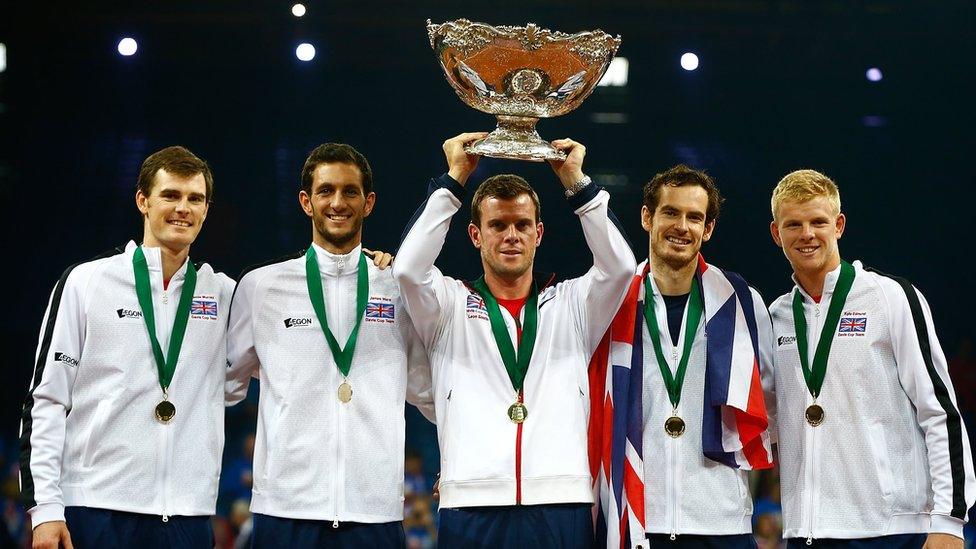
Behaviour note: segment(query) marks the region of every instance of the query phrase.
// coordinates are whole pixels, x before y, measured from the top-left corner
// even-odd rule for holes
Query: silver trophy
[[[613,37],[599,30],[569,34],[542,29],[532,23],[523,27],[495,26],[460,19],[440,24],[427,23],[429,39],[447,79],[462,101],[480,111],[496,115],[498,121],[497,128],[485,138],[474,143],[466,149],[469,153],[493,157],[537,161],[566,159],[566,155],[541,139],[535,128],[538,119],[559,116],[575,109],[593,90],[607,69],[621,42],[620,36]]]

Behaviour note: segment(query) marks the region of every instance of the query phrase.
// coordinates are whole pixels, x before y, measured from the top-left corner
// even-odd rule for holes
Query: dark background
[[[0,195],[5,254],[2,341],[5,362],[0,392],[0,436],[9,442],[15,436],[21,403],[29,382],[40,322],[49,293],[64,267],[141,236],[141,222],[133,203],[135,179],[143,158],[166,145],[183,144],[211,163],[216,177],[215,204],[191,256],[234,276],[245,266],[307,247],[311,229],[297,202],[300,166],[309,150],[323,141],[349,142],[369,157],[374,170],[378,200],[363,237],[367,246],[394,251],[402,228],[423,196],[427,179],[444,171],[441,141],[460,132],[493,129],[493,118],[464,106],[444,80],[426,38],[425,19],[437,22],[463,17],[495,24],[535,24],[568,32],[600,28],[624,38],[618,54],[630,60],[629,84],[623,88],[599,88],[576,112],[537,125],[543,138],[573,137],[587,145],[586,171],[608,185],[614,209],[625,225],[640,257],[646,256],[647,239],[639,224],[640,189],[653,174],[681,161],[712,173],[728,200],[713,238],[703,249],[708,261],[744,274],[770,301],[791,287],[788,264],[768,235],[770,190],[786,172],[807,167],[823,171],[838,181],[849,226],[841,244],[843,256],[911,279],[929,299],[945,352],[957,357],[973,334],[970,319],[976,304],[970,258],[973,193],[975,8],[971,1],[685,1],[649,0],[492,2],[308,0],[305,18],[293,18],[289,1],[234,0],[50,4],[1,2],[0,41],[7,45],[7,70],[0,74]],[[485,159],[472,183],[494,173],[515,172],[527,177],[541,193],[546,231],[537,266],[568,277],[583,273],[591,262],[576,219],[559,197],[562,191],[547,165]],[[439,264],[448,274],[471,276],[479,265],[457,219]],[[119,56],[115,46],[124,35],[137,39],[140,48],[134,57]],[[302,40],[314,44],[318,55],[309,63],[298,62],[293,51]],[[682,71],[677,60],[687,50],[701,58],[698,71]],[[868,67],[881,67],[885,79],[873,84],[864,77]],[[616,113],[617,124],[598,123],[599,113]]]

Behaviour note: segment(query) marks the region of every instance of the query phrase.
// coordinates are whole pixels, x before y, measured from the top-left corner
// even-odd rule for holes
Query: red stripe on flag
[[[623,480],[627,501],[635,516],[643,529],[645,521],[644,504],[644,484],[639,474],[634,470],[631,461],[625,459]]]

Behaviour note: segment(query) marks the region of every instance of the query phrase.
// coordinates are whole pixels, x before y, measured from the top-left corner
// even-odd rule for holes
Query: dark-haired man
[[[169,147],[147,157],[140,172],[134,201],[143,217],[142,245],[131,242],[96,259],[69,268],[55,287],[43,322],[32,385],[25,402],[21,432],[21,489],[32,519],[34,548],[173,547],[201,548],[213,546],[209,516],[214,513],[223,441],[226,313],[234,283],[205,264],[194,265],[188,258],[189,249],[201,230],[212,197],[213,177],[206,163],[182,147]]]
[[[846,226],[837,185],[827,176],[814,170],[799,170],[785,175],[772,192],[770,232],[792,267],[795,287],[770,306],[776,342],[775,388],[785,537],[790,547],[857,548],[894,548],[963,549],[963,526],[976,497],[973,457],[927,300],[910,282],[842,259],[838,244]]]
[[[630,364],[642,370],[642,400],[637,417],[643,417],[642,442],[644,500],[630,503],[644,506],[644,528],[651,547],[710,548],[749,548],[757,545],[751,534],[752,507],[746,470],[771,467],[771,453],[760,373],[771,379],[771,326],[763,299],[740,276],[705,262],[699,250],[712,236],[723,200],[711,176],[681,164],[657,175],[644,186],[641,222],[649,236],[648,259],[638,265],[631,289],[610,332],[609,349],[596,354],[618,365]],[[630,531],[633,546],[641,542],[645,532]]]
[[[403,307],[390,270],[382,271],[366,259],[361,243],[362,225],[376,202],[371,168],[365,157],[349,145],[330,143],[315,148],[304,163],[299,201],[312,226],[312,242],[306,251],[246,271],[235,293],[228,336],[229,392],[232,401],[244,398],[251,375],[259,376],[261,387],[253,478],[254,547],[318,548],[403,547],[404,400],[423,405],[429,390],[429,370],[424,350]]]
[[[451,219],[460,207],[466,183],[479,158],[465,153],[464,145],[487,134],[470,132],[447,140],[443,146],[450,171],[430,183],[427,201],[407,230],[393,269],[408,309],[430,355],[441,458],[439,543],[446,547],[511,547],[560,548],[591,547],[593,495],[587,455],[588,384],[587,363],[622,299],[636,263],[625,238],[608,216],[608,193],[590,182],[581,170],[586,148],[570,139],[553,141],[554,146],[567,152],[567,160],[551,163],[576,213],[580,217],[586,241],[594,255],[594,265],[584,276],[553,285],[553,276],[533,274],[534,256],[543,234],[538,196],[522,177],[500,174],[485,180],[474,194],[468,233],[474,246],[480,250],[484,276],[470,283],[446,277],[433,264],[440,253]]]

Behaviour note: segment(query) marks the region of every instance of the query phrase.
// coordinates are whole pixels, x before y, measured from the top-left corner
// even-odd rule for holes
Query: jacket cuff
[[[431,179],[428,188],[428,197],[435,191],[441,188],[447,188],[459,201],[463,203],[465,196],[465,187],[458,182],[447,173],[445,173],[439,177]]]
[[[951,535],[963,539],[964,537],[963,533],[964,521],[947,515],[935,514],[931,514],[931,521],[929,529],[929,533],[941,533]]]
[[[39,504],[32,508],[28,512],[31,519],[31,525],[34,529],[39,525],[46,522],[65,521],[64,510],[64,505],[59,503],[46,503],[44,504]],[[961,525],[960,530],[961,533]]]
[[[568,198],[567,200],[571,208],[575,211],[577,210],[594,199],[602,188],[595,183],[590,183],[579,192]]]

